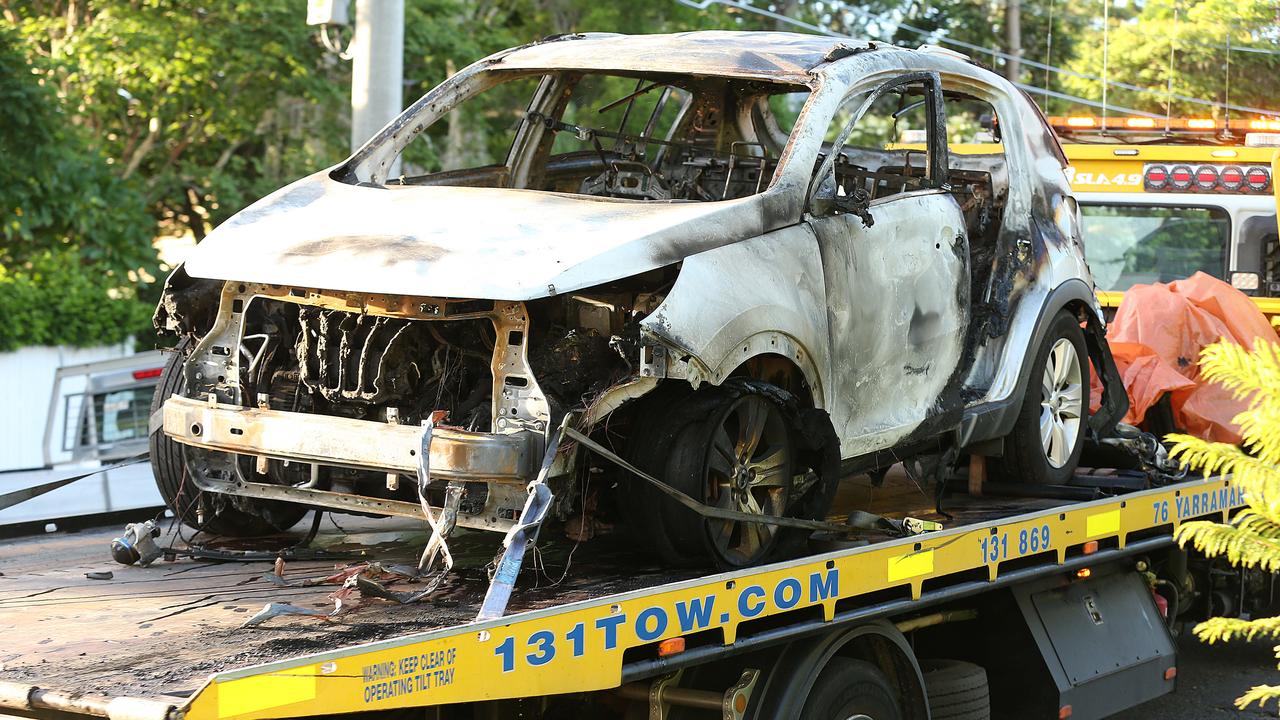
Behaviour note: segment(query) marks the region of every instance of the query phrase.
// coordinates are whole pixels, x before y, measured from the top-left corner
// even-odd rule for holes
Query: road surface
[[[1178,684],[1176,692],[1112,717],[1112,720],[1251,720],[1257,718],[1275,718],[1277,714],[1274,705],[1262,710],[1255,704],[1243,711],[1235,709],[1233,701],[1251,687],[1260,684],[1275,684],[1280,682],[1272,647],[1278,643],[1274,640],[1209,646],[1199,641],[1188,632],[1178,639]]]

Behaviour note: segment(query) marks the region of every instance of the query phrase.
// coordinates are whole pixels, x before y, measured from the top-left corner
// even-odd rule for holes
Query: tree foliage
[[[1148,0],[1137,13],[1118,13],[1111,16],[1107,47],[1107,78],[1146,89],[1142,91],[1111,85],[1107,103],[1162,114],[1221,118],[1227,113],[1221,106],[1227,104],[1277,110],[1275,73],[1280,69],[1280,23],[1273,0]],[[1069,69],[1088,77],[1068,77],[1063,84],[1068,91],[1098,100],[1102,97],[1103,45],[1100,30],[1093,32],[1093,42],[1081,43]],[[1171,94],[1217,103],[1218,107],[1173,98]]]
[[[86,131],[70,122],[64,107],[37,67],[30,66],[16,30],[0,24],[0,128],[0,153],[5,159],[0,165],[0,352],[31,344],[88,345],[117,342],[138,328],[147,311],[136,295],[137,272],[155,264],[150,248],[150,223],[142,197],[132,184],[118,180]]]
[[[1175,536],[1182,545],[1190,544],[1208,557],[1224,557],[1233,565],[1273,573],[1280,572],[1280,344],[1258,341],[1252,351],[1227,341],[1206,347],[1200,360],[1204,377],[1229,389],[1237,399],[1248,399],[1247,409],[1232,420],[1241,427],[1242,446],[1210,442],[1188,435],[1171,435],[1168,439],[1174,443],[1171,453],[1184,464],[1208,474],[1229,474],[1244,494],[1247,504],[1228,524],[1203,521],[1188,522],[1180,526]],[[1211,643],[1236,639],[1280,638],[1280,618],[1247,619],[1213,618],[1195,627],[1196,636]],[[1239,708],[1280,698],[1280,686],[1262,685],[1254,687],[1236,701]]]

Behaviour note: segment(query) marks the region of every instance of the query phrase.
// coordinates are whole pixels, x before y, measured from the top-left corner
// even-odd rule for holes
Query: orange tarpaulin
[[[1126,292],[1115,318],[1108,327],[1107,338],[1132,404],[1124,422],[1140,425],[1149,409],[1166,393],[1170,393],[1175,425],[1191,434],[1215,441],[1238,443],[1241,437],[1231,419],[1246,407],[1219,386],[1202,381],[1198,364],[1202,348],[1223,338],[1251,348],[1259,337],[1274,342],[1278,340],[1276,332],[1249,297],[1224,282],[1199,271],[1190,278],[1165,284],[1135,285]],[[1092,396],[1096,400],[1102,396],[1096,376]]]

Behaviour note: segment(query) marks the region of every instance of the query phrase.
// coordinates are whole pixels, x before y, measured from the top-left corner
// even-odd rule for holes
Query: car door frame
[[[845,95],[846,99],[866,92],[870,84],[873,88],[831,143],[830,151],[822,160],[812,178],[806,196],[805,222],[821,237],[819,222],[840,214],[861,215],[885,203],[908,200],[913,197],[946,194],[949,162],[942,79],[936,71],[907,70],[888,79],[881,78],[849,88]],[[835,194],[835,164],[853,132],[876,102],[887,94],[914,83],[926,87],[927,132],[924,181],[919,188],[874,199],[864,198],[865,205],[857,208],[858,198],[841,197]],[[828,404],[842,441],[842,456],[849,458],[897,446],[906,440],[944,430],[960,420],[961,402],[942,402],[944,394],[958,387],[957,375],[964,367],[962,348],[956,347],[954,366],[945,368],[946,377],[920,416],[898,425],[885,426],[873,432],[860,434],[856,422],[858,415],[850,401],[839,397],[842,385],[836,365],[841,352],[838,321],[832,317],[830,340],[832,364]],[[943,253],[955,250],[959,259],[956,316],[957,336],[963,338],[967,333],[971,312],[968,295],[969,266],[967,230],[961,222],[958,233],[962,247],[940,248]],[[820,193],[832,192],[831,198],[821,198]],[[839,406],[850,403],[845,414]],[[864,216],[864,226],[870,226]]]

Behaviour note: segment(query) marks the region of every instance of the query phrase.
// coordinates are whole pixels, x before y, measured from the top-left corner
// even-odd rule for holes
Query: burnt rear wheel
[[[1006,438],[1004,456],[995,463],[994,473],[1005,481],[1038,484],[1065,484],[1073,475],[1083,448],[1088,415],[1090,391],[1090,366],[1083,333],[1078,319],[1068,310],[1062,310],[1055,317],[1035,357],[1032,372],[1014,428]]]
[[[149,437],[151,463],[157,487],[166,504],[181,522],[195,529],[217,535],[243,537],[269,535],[289,528],[305,514],[307,508],[287,503],[254,500],[201,491],[187,474],[182,446],[157,429]],[[151,414],[155,415],[169,397],[180,392],[185,385],[183,365],[191,350],[191,341],[183,340],[168,358],[152,400]]]

